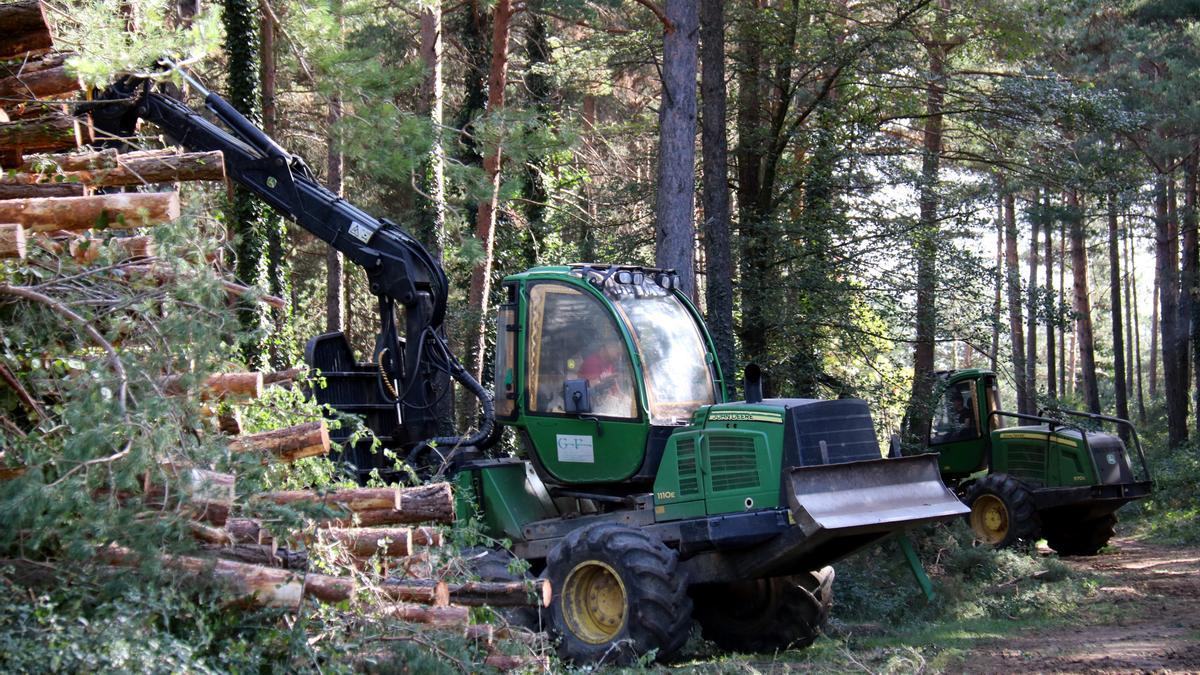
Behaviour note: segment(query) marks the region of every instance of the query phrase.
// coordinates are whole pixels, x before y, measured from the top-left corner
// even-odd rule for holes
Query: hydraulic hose
[[[447,363],[451,377],[467,388],[480,402],[482,409],[482,421],[478,429],[472,434],[463,436],[444,436],[434,437],[421,442],[410,451],[405,460],[412,465],[421,454],[431,449],[436,451],[443,462],[437,473],[443,473],[450,459],[464,446],[488,447],[495,442],[495,410],[493,396],[461,364],[451,353],[441,336],[435,336],[434,343]],[[449,452],[443,453],[435,449],[442,447],[450,447]]]

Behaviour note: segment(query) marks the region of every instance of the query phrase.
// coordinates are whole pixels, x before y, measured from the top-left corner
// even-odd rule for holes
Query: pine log
[[[399,509],[409,516],[416,519],[412,522],[430,521],[441,523],[452,523],[455,518],[455,505],[450,484],[444,482],[403,489],[400,492],[400,504]]]
[[[53,40],[40,0],[14,0],[0,4],[0,26],[4,27],[0,35],[0,59],[13,58],[29,52],[53,48]]]
[[[33,99],[63,95],[79,90],[81,86],[78,77],[68,71],[65,61],[74,54],[68,53],[57,53],[46,55],[38,59],[26,61],[0,68],[0,100]]]
[[[214,527],[195,522],[188,522],[189,531],[195,539],[210,545],[228,546],[234,543],[233,539],[229,532],[223,528]]]
[[[201,388],[201,396],[203,400],[218,399],[230,396],[249,399],[256,399],[262,395],[262,374],[257,372],[232,372],[230,373],[215,373],[206,378]],[[164,388],[169,394],[176,395],[186,393],[187,389],[182,376],[174,376],[164,381]]]
[[[223,181],[225,177],[223,154],[219,151],[187,153],[159,150],[110,155],[99,153],[89,155],[90,160],[81,166],[77,161],[69,171],[50,159],[25,162],[21,168],[37,169],[26,172],[14,172],[0,177],[0,186],[12,187],[67,182],[93,187],[127,186],[202,180]]]
[[[263,544],[237,544],[232,546],[208,547],[206,550],[221,558],[246,563],[299,571],[308,570],[308,557],[306,552],[279,548]]]
[[[410,555],[413,551],[413,532],[411,528],[327,528],[319,531],[318,536],[323,539],[339,542],[353,555],[359,557],[368,557],[378,554],[391,557],[401,557]]]
[[[240,298],[250,294],[252,290],[250,287],[226,280],[222,280],[222,284],[225,290],[230,297]],[[284,299],[265,294],[260,294],[257,299],[263,303],[278,309],[286,309],[287,303]]]
[[[389,617],[412,623],[425,624],[436,627],[464,627],[464,631],[477,626],[465,626],[469,620],[469,608],[461,606],[431,606],[407,604],[402,603],[387,607],[384,613]],[[486,639],[486,631],[477,630],[473,632],[480,637],[474,639]],[[482,623],[482,627],[491,628],[491,626]],[[491,644],[489,639],[486,644]]]
[[[19,477],[25,474],[27,470],[26,467],[20,466],[14,467],[0,467],[0,481],[11,480]]]
[[[261,544],[270,544],[276,540],[267,529],[263,527],[262,523],[256,519],[244,518],[229,518],[224,528],[230,533],[234,541],[238,543]]]
[[[119,155],[116,149],[112,148],[85,153],[69,153],[45,155],[35,155],[24,158],[23,162],[17,169],[17,174],[32,175],[42,175],[59,173],[86,172],[101,169],[110,169],[116,166]]]
[[[0,124],[0,148],[18,151],[24,153],[57,151],[89,144],[94,140],[91,124],[64,113],[54,112],[31,118],[23,118]]]
[[[75,236],[68,241],[68,251],[72,258],[83,265],[98,260],[103,250],[119,250],[118,258],[128,260],[152,257],[155,253],[155,244],[153,238],[147,235],[103,238],[94,236],[90,231],[81,236]]]
[[[441,547],[443,544],[443,533],[434,528],[422,526],[413,529],[413,543],[417,545],[433,547]]]
[[[475,606],[489,605],[494,607],[533,606],[549,607],[552,599],[551,585],[548,579],[532,579],[527,582],[523,581],[503,582],[492,582],[476,581],[453,584],[449,584],[449,592],[452,603]]]
[[[25,232],[22,225],[15,223],[0,224],[0,259],[9,258],[25,259],[27,253]]]
[[[385,584],[379,588],[382,595],[393,601],[414,602],[441,607],[449,605],[447,586],[444,582],[427,582],[423,584],[406,583],[402,584]],[[350,578],[309,573],[305,579],[304,595],[329,603],[345,602],[353,599],[358,588],[356,582]]]
[[[307,368],[298,368],[300,367],[264,374],[263,379],[264,386],[279,385],[288,385],[298,378],[307,375]]]
[[[228,412],[219,414],[217,418],[218,429],[222,434],[230,436],[237,436],[241,435],[243,427],[240,412],[233,410]]]
[[[264,607],[280,607],[294,610],[299,608],[305,591],[304,575],[286,570],[226,560],[218,560],[187,556],[164,555],[160,557],[164,566],[191,576],[201,577],[212,576],[235,594],[231,602],[244,603]],[[125,566],[135,566],[140,564],[140,558],[130,550],[114,545],[100,551],[99,556],[110,564]]]
[[[225,525],[235,499],[235,476],[196,468],[185,468],[179,472],[177,490],[152,481],[151,476],[147,474],[144,489],[144,499],[147,504],[159,507],[178,508],[190,517],[220,527]]]
[[[490,624],[474,624],[465,627],[464,635],[467,639],[476,641],[486,647],[491,648],[494,644],[496,632],[495,627]]]
[[[286,462],[290,462],[303,458],[328,454],[331,446],[328,430],[324,420],[320,420],[272,431],[255,434],[236,439],[230,445],[231,450],[238,452],[258,452],[272,455]],[[259,377],[257,384],[261,391],[261,374],[256,373]],[[300,491],[312,497],[313,493]],[[390,491],[394,499],[395,490]]]
[[[548,672],[550,665],[547,657],[531,655],[511,655],[494,653],[484,658],[484,665],[502,671],[508,671],[520,669],[530,669]]]
[[[306,490],[272,492],[257,494],[254,498],[280,505],[323,506],[338,507],[356,513],[361,511],[393,508],[399,504],[398,490],[394,487],[388,488],[361,488],[335,491],[322,494]]]
[[[158,193],[125,193],[78,197],[0,201],[0,222],[14,222],[22,224],[30,232],[50,232],[60,230],[79,231],[101,226],[112,228],[132,228],[175,220],[180,214],[179,194],[175,192]]]
[[[0,200],[57,198],[68,197],[79,197],[85,195],[85,185],[75,182],[63,182],[32,184],[16,184],[0,179]]]

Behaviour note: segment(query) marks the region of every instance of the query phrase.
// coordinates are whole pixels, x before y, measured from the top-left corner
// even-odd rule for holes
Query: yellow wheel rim
[[[988,544],[995,545],[1003,541],[1008,535],[1010,524],[1008,511],[1003,501],[997,496],[986,494],[977,498],[972,506],[970,521],[972,528],[976,534]]]
[[[620,577],[611,566],[599,561],[586,561],[575,566],[566,578],[562,592],[563,615],[568,629],[581,640],[591,644],[601,644],[611,641],[625,625],[627,606],[626,590]]]

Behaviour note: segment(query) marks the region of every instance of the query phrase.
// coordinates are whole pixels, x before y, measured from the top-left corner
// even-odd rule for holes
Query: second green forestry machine
[[[550,580],[554,596],[546,619],[564,657],[577,662],[627,662],[649,653],[667,656],[685,644],[694,619],[719,646],[746,652],[810,644],[831,604],[832,562],[882,538],[919,524],[960,517],[968,511],[940,479],[936,455],[883,459],[867,404],[861,400],[762,399],[756,367],[748,368],[746,401],[725,401],[726,381],[704,322],[670,270],[598,263],[540,267],[505,278],[497,320],[494,397],[463,368],[448,349],[442,326],[447,307],[447,276],[420,243],[394,223],[371,216],[321,186],[307,167],[218,97],[184,75],[206,103],[211,118],[164,94],[148,79],[130,79],[108,89],[96,116],[116,135],[131,136],[139,118],[154,123],[173,142],[191,151],[223,150],[228,176],[364,268],[379,305],[380,333],[368,362],[359,363],[342,333],[321,335],[308,343],[307,358],[329,384],[313,395],[343,411],[362,414],[384,443],[415,465],[436,465],[455,482],[463,515],[477,515],[489,536],[512,541],[512,552]],[[477,432],[462,436],[438,436],[436,380],[447,373],[479,399],[483,416]],[[502,455],[494,448],[500,425],[513,428],[524,447],[523,458]],[[382,456],[347,447],[346,458],[362,473],[390,468]]]

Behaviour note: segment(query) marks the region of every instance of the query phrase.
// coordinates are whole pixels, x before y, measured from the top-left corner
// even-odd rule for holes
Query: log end
[[[27,252],[26,235],[23,226],[17,223],[0,224],[0,258],[10,258],[25,259]]]

